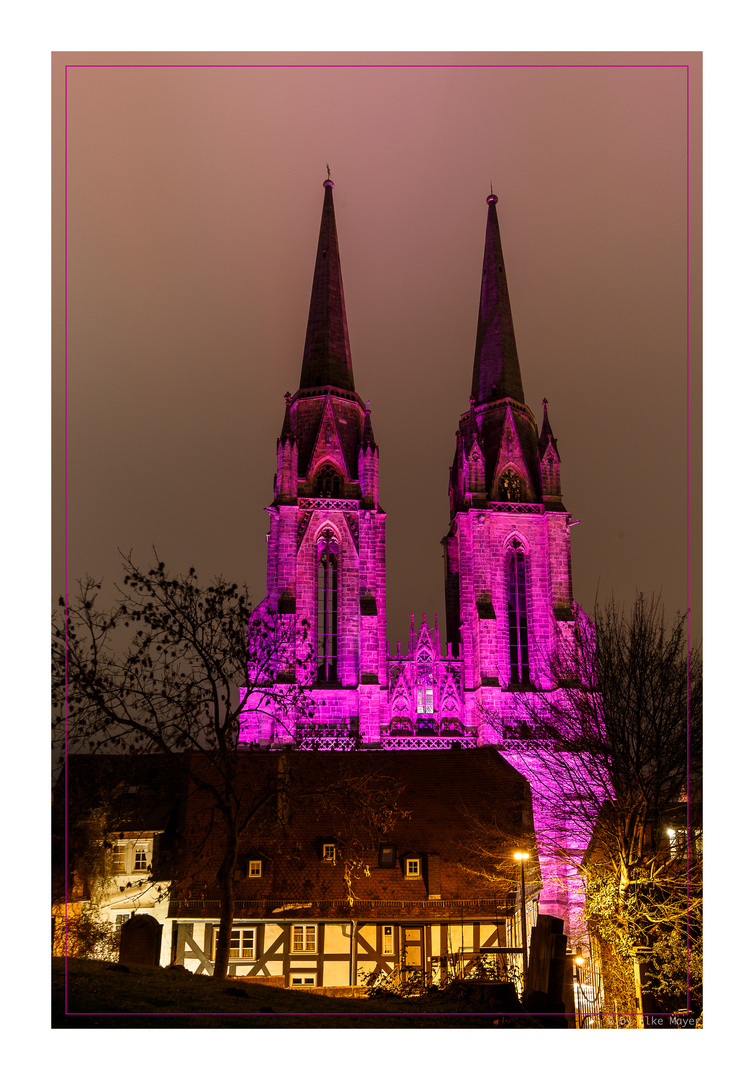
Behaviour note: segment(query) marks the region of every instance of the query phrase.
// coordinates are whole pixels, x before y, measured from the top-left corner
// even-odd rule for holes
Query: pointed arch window
[[[508,559],[508,618],[510,669],[510,684],[523,685],[530,683],[526,573],[526,562],[523,546],[519,541],[513,540],[510,546],[510,553]]]
[[[340,498],[342,491],[342,480],[341,476],[334,466],[328,463],[323,466],[318,472],[315,479],[315,493],[316,497],[321,497]]]
[[[523,487],[520,475],[514,469],[509,467],[501,475],[499,488],[500,492],[500,501],[507,501],[516,502],[521,501],[523,493]]]
[[[338,611],[338,583],[339,555],[337,539],[330,530],[325,530],[318,543],[317,602],[317,681],[332,682],[337,681]]]

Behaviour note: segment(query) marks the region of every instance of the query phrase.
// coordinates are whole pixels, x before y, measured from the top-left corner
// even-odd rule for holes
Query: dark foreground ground
[[[266,1028],[295,1027],[300,1028],[439,1027],[443,1028],[540,1027],[538,1020],[525,1014],[504,1015],[497,1011],[501,1008],[482,987],[464,986],[410,998],[338,998],[232,980],[219,984],[209,977],[178,970],[133,966],[126,968],[100,961],[68,960],[67,975],[63,958],[52,958],[52,1028],[140,1027],[161,1028],[191,1027],[196,1028]]]

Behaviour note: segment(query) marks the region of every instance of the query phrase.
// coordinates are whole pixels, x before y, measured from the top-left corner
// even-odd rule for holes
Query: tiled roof
[[[241,842],[235,906],[247,913],[269,916],[277,906],[293,917],[342,907],[350,898],[360,910],[372,904],[376,911],[392,903],[425,907],[436,897],[439,909],[451,904],[496,900],[504,904],[516,882],[514,864],[510,859],[511,875],[491,884],[472,872],[475,862],[472,819],[493,819],[511,838],[510,850],[530,829],[530,797],[527,781],[490,747],[473,750],[273,753],[252,751],[239,753],[239,782],[248,799],[273,788],[281,768],[288,769],[288,799],[281,804],[272,796],[258,823]],[[193,789],[188,800],[184,838],[185,849],[193,854],[172,894],[184,902],[183,914],[217,914],[216,872],[221,858],[222,838],[218,817],[207,794]],[[394,868],[378,867],[379,843],[395,845],[398,857]],[[406,877],[406,856],[421,859],[421,878]],[[245,876],[249,858],[263,861],[261,878]],[[336,844],[335,863],[322,861],[322,844]],[[282,827],[275,821],[278,811],[289,818]],[[350,890],[344,879],[351,870]],[[178,904],[171,913],[182,914]]]

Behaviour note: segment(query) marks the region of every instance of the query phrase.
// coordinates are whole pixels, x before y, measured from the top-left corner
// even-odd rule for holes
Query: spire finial
[[[328,163],[326,163],[327,177],[329,179],[330,179],[331,171]]]

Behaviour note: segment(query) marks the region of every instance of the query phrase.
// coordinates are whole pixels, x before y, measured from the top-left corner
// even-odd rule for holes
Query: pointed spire
[[[313,282],[309,315],[301,376],[300,388],[305,389],[328,385],[351,391],[355,390],[352,369],[332,192],[333,184],[329,178],[324,182],[325,194]]]
[[[479,314],[472,386],[472,395],[478,403],[482,404],[493,399],[509,397],[520,403],[525,403],[517,352],[496,207],[498,197],[492,193],[487,197],[488,211]]]

